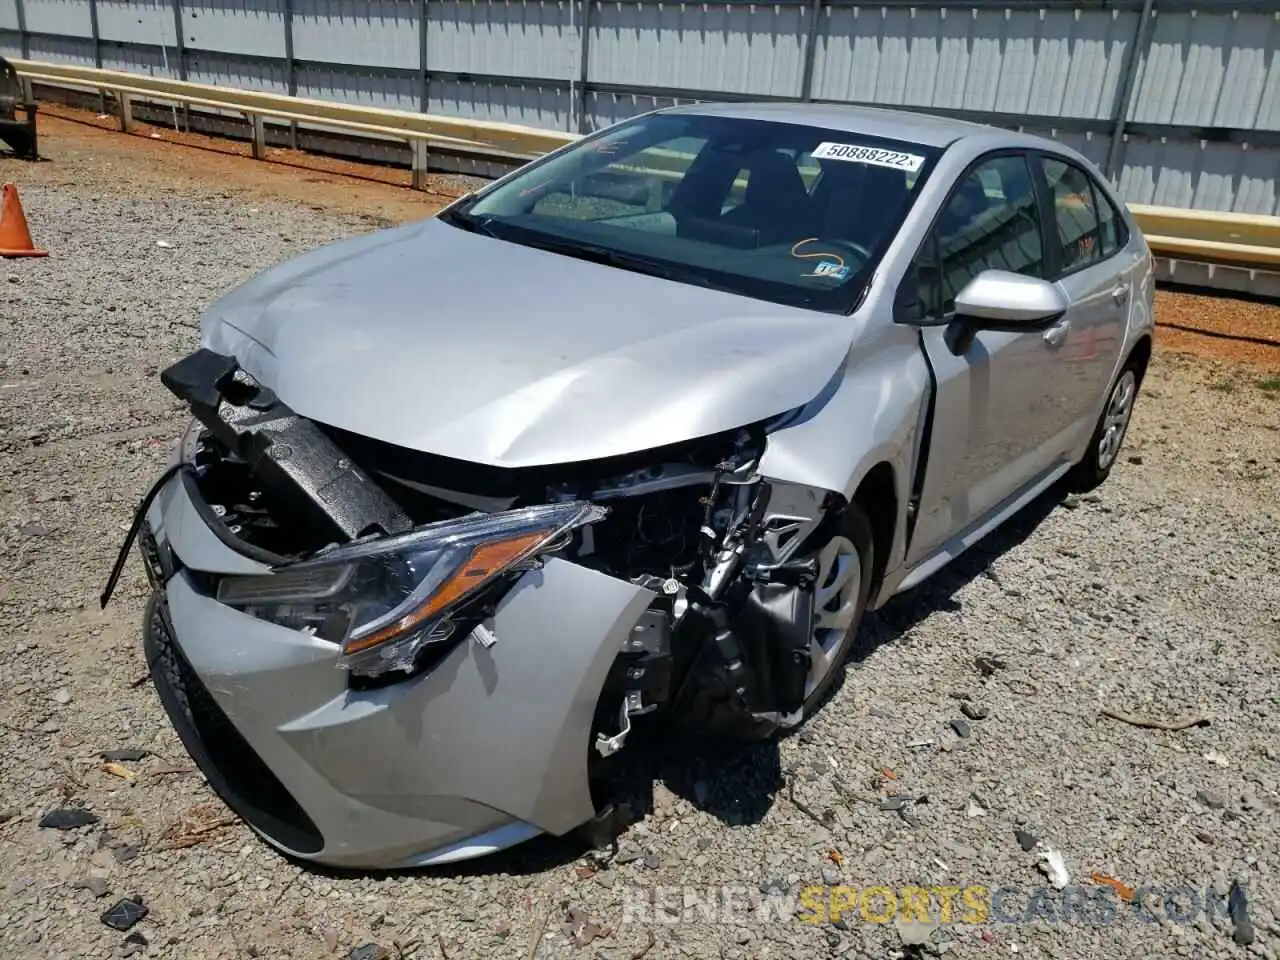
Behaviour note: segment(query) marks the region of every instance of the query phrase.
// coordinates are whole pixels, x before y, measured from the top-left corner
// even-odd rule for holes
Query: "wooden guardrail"
[[[509,124],[363,106],[203,84],[79,66],[9,58],[23,81],[111,92],[120,105],[120,127],[127,131],[132,123],[132,103],[135,98],[216,109],[243,115],[251,125],[254,157],[265,158],[265,117],[404,141],[413,149],[414,186],[424,186],[429,146],[434,145],[454,151],[511,160],[530,160],[579,140],[577,134]],[[1280,217],[1130,204],[1130,208],[1155,255],[1163,257],[1280,271]]]

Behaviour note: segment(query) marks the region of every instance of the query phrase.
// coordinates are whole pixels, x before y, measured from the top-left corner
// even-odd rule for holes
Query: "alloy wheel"
[[[1136,378],[1133,370],[1126,370],[1117,382],[1108,401],[1104,417],[1102,433],[1098,443],[1097,453],[1099,469],[1105,470],[1109,468],[1119,452],[1133,409],[1133,402],[1136,392]]]
[[[852,541],[842,536],[836,536],[818,553],[818,573],[814,605],[814,629],[810,644],[811,664],[805,687],[806,699],[819,686],[834,667],[844,638],[855,620],[862,579],[862,566],[858,550]]]

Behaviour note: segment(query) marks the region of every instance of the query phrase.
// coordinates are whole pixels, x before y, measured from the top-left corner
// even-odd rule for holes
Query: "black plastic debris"
[[[1035,847],[1038,842],[1038,838],[1025,830],[1015,830],[1015,837],[1019,845],[1023,851],[1029,852]]]
[[[46,813],[39,823],[39,827],[63,830],[70,830],[90,825],[99,822],[99,817],[87,809],[81,808],[57,808]]]
[[[132,894],[120,900],[104,912],[101,917],[101,922],[113,929],[123,932],[127,931],[141,920],[146,917],[149,911],[138,894]]]
[[[1245,889],[1234,880],[1228,894],[1228,913],[1234,926],[1233,939],[1238,945],[1249,946],[1255,941],[1255,930],[1248,913],[1248,904]]]
[[[990,676],[999,670],[1005,668],[1007,665],[1005,661],[997,657],[989,655],[980,655],[974,658],[974,665],[983,676]]]
[[[134,762],[142,760],[149,755],[149,751],[139,748],[126,748],[122,749],[108,750],[100,752],[101,759],[108,762]]]

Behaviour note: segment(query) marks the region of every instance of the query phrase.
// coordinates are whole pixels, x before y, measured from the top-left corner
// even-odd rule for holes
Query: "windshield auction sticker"
[[[914,172],[919,170],[924,161],[924,157],[918,155],[887,150],[862,145],[825,142],[820,144],[812,151],[811,156],[816,159],[829,159],[862,163]]]

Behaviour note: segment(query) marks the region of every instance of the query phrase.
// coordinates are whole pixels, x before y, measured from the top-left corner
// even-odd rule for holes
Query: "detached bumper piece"
[[[397,534],[412,528],[411,519],[376,483],[349,459],[316,425],[294,413],[269,390],[261,386],[231,358],[203,348],[164,370],[160,379],[174,395],[188,404],[194,416],[215,438],[246,463],[272,500],[297,522],[326,533],[333,541],[352,541],[370,534]]]

